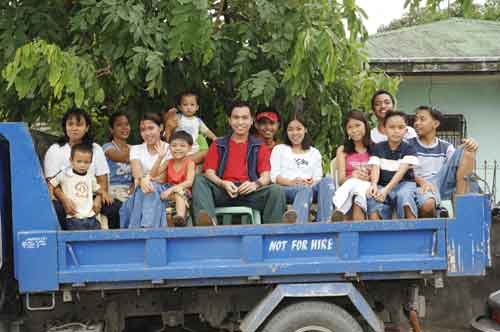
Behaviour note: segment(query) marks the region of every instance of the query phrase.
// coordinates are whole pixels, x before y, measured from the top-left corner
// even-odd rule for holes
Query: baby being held
[[[198,136],[200,133],[212,140],[212,141],[218,138],[206,125],[201,118],[195,115],[199,108],[198,97],[195,93],[187,92],[181,95],[179,99],[179,108],[181,113],[178,115],[179,119],[178,124],[176,131],[184,131],[188,133],[192,136],[193,140],[193,145],[191,153],[199,152],[199,147],[197,143]]]

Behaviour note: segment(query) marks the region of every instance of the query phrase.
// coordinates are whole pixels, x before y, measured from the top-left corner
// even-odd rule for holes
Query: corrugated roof
[[[432,59],[438,62],[454,62],[453,59],[458,59],[462,62],[468,58],[477,60],[488,61],[500,61],[500,22],[454,18],[446,20],[380,33],[370,36],[367,45],[370,62],[406,62]]]

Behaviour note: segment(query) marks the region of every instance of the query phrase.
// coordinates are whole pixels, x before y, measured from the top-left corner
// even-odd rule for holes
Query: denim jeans
[[[109,205],[102,204],[101,213],[107,217],[110,230],[111,229],[115,229],[119,228],[120,224],[119,217],[119,211],[121,207],[122,203],[116,199]],[[66,218],[66,213],[63,206],[61,202],[57,200],[54,200],[53,203],[60,225],[64,230],[64,225]]]
[[[75,218],[68,218],[64,220],[63,225],[63,229],[66,230],[70,231],[83,230],[97,230],[101,229],[100,223],[97,221],[96,217],[91,217],[87,218],[81,218],[83,219]]]
[[[397,217],[401,219],[405,218],[404,207],[408,206],[416,217],[417,216],[416,195],[416,183],[414,182],[405,181],[399,183],[387,196],[385,202],[380,202],[371,197],[368,200],[368,213],[377,212],[382,219],[392,219],[393,210],[396,210]],[[383,189],[383,187],[379,185],[379,190]]]
[[[286,201],[285,196],[279,185],[266,185],[251,193],[246,195],[239,195],[235,198],[231,198],[223,188],[218,186],[202,174],[197,174],[194,182],[192,194],[193,198],[192,204],[195,221],[198,220],[198,216],[201,211],[207,212],[211,218],[215,218],[215,211],[216,207],[238,206],[247,206],[260,211],[262,216],[263,223],[278,223],[282,222],[282,216],[286,208]]]
[[[462,160],[464,152],[464,147],[458,147],[453,154],[445,163],[441,168],[438,173],[427,180],[432,183],[437,189],[437,192],[435,193],[429,191],[424,193],[420,191],[417,191],[417,204],[420,206],[424,204],[428,199],[434,199],[437,207],[439,205],[441,200],[449,200],[456,189],[456,182],[457,184],[456,174]],[[469,182],[469,192],[474,193],[480,193],[480,188],[478,182],[474,180]]]
[[[313,202],[317,202],[318,212],[315,221],[320,222],[324,222],[329,220],[332,213],[333,207],[332,198],[335,191],[335,186],[332,177],[327,176],[312,186],[281,186],[285,193],[288,204],[293,204],[293,208],[298,214],[297,223],[308,223],[310,209]]]
[[[155,182],[151,182],[154,189],[152,193],[145,194],[139,187],[128,200],[124,202],[120,210],[120,228],[153,228],[164,227],[167,225],[166,212],[168,201],[161,201],[160,196],[161,192],[169,188],[170,184],[159,184]]]

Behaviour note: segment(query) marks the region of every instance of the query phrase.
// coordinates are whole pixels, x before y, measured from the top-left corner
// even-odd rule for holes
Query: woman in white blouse
[[[135,190],[132,196],[125,202],[120,210],[120,222],[122,228],[150,228],[166,226],[166,215],[164,203],[160,200],[160,193],[167,188],[160,184],[161,179],[152,179],[149,173],[160,154],[160,151],[164,151],[169,145],[161,140],[161,120],[158,114],[152,113],[145,113],[139,122],[140,134],[143,140],[142,144],[130,147],[130,162]],[[169,154],[166,155],[165,160],[169,158]]]
[[[305,123],[298,114],[294,114],[285,126],[284,144],[280,144],[274,147],[271,156],[271,180],[275,183],[281,185],[287,197],[287,203],[293,204],[293,209],[297,215],[297,223],[307,223],[309,219],[309,211],[314,200],[318,203],[318,213],[315,221],[323,222],[329,220],[332,212],[332,205],[331,201],[334,190],[334,185],[331,177],[323,178],[322,160],[320,152],[316,148],[312,147],[312,140],[305,126]]]
[[[71,109],[63,115],[62,122],[62,128],[64,136],[60,138],[58,142],[50,146],[45,155],[44,160],[44,166],[45,178],[49,180],[56,176],[60,172],[70,167],[70,162],[71,146],[81,143],[91,145],[93,149],[93,158],[89,171],[95,175],[102,192],[101,200],[96,200],[93,208],[96,214],[101,213],[105,215],[108,219],[109,226],[114,229],[119,227],[119,211],[121,204],[119,201],[113,200],[108,191],[108,176],[110,172],[103,150],[98,144],[93,143],[91,131],[91,117],[85,112],[78,109]],[[59,187],[54,190],[54,195],[57,200],[54,200],[54,205],[59,221],[65,220],[66,214],[74,214],[76,208],[74,202],[65,195]]]

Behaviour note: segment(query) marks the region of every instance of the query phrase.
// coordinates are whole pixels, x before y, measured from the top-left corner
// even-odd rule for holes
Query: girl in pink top
[[[370,155],[367,150],[363,152],[344,153],[345,157],[345,177],[348,178],[352,177],[353,173],[361,168],[366,167],[368,163],[370,156]]]
[[[336,191],[333,197],[333,203],[336,209],[332,216],[332,221],[340,221],[346,219],[346,214],[351,214],[353,220],[364,220],[366,217],[366,195],[370,185],[369,170],[368,161],[370,157],[369,151],[370,147],[370,137],[368,121],[364,113],[358,110],[354,110],[346,114],[343,125],[345,135],[344,144],[337,149],[336,157],[337,165],[338,182],[340,186]]]

